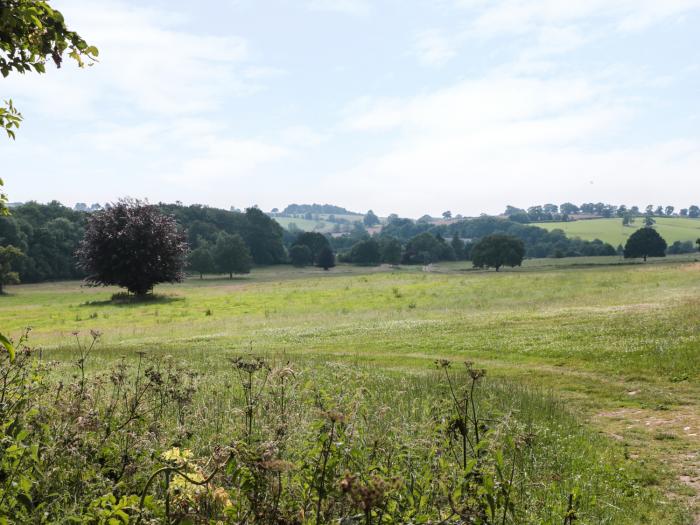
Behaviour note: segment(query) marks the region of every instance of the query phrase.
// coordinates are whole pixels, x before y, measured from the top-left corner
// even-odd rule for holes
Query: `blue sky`
[[[240,208],[256,204],[266,210],[293,202],[329,202],[357,210],[415,216],[447,210],[468,215],[499,212],[508,204],[523,206],[544,202],[585,201],[686,206],[700,199],[700,0],[320,0],[116,1],[53,0],[73,27],[100,49],[100,63],[83,71],[71,64],[43,75],[15,76],[0,80],[0,98],[12,98],[26,117],[16,141],[0,140],[3,174],[12,201],[60,199],[63,203],[112,201],[122,196]]]

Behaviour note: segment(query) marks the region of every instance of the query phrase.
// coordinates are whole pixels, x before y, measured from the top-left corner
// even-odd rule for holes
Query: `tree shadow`
[[[169,304],[174,302],[183,301],[185,298],[176,296],[157,294],[148,294],[141,296],[121,292],[113,295],[110,299],[106,300],[88,301],[79,306],[83,306],[97,307],[104,306],[121,306],[125,307],[132,306],[155,305]]]

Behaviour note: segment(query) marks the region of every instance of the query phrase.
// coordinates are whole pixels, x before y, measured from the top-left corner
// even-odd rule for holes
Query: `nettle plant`
[[[480,398],[485,372],[468,364],[463,369],[445,361],[438,362],[437,385],[428,392],[405,380],[381,379],[351,367],[329,364],[311,367],[249,355],[233,356],[222,377],[202,375],[177,363],[172,357],[136,353],[105,371],[96,371],[100,333],[77,334],[74,362],[49,362],[28,347],[26,335],[18,343],[14,361],[5,353],[0,360],[0,523],[118,523],[345,524],[445,523],[494,525],[533,522],[518,506],[528,504],[522,472],[534,440],[510,415],[487,409]],[[556,523],[574,523],[576,501],[562,501]]]

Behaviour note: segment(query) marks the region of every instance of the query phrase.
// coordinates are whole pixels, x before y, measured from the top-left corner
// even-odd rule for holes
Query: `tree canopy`
[[[638,230],[631,235],[628,239],[624,249],[624,258],[643,258],[645,262],[648,257],[665,257],[667,246],[666,242],[656,230],[650,227],[646,227]]]
[[[318,262],[318,258],[320,253],[323,248],[330,248],[329,241],[323,234],[316,232],[304,232],[299,234],[293,244],[293,245],[304,245],[308,247],[311,252],[313,262]]]
[[[298,267],[302,267],[307,266],[313,263],[313,257],[312,253],[310,249],[307,245],[303,244],[298,244],[291,247],[289,251],[289,255],[290,261],[294,266]]]
[[[351,262],[363,265],[378,265],[381,261],[381,252],[379,243],[373,239],[369,239],[367,240],[359,241],[351,248],[350,257]]]
[[[325,246],[319,251],[317,259],[317,266],[326,270],[335,266],[335,256],[329,246]]]
[[[380,224],[380,220],[372,210],[369,210],[363,219],[363,222],[365,226],[370,227]]]
[[[525,254],[525,247],[523,241],[513,236],[495,234],[485,237],[475,244],[471,252],[472,260],[474,267],[481,268],[495,268],[497,272],[503,266],[508,266],[512,267],[521,265]]]
[[[0,295],[4,294],[3,285],[10,284],[19,284],[19,274],[13,268],[16,263],[22,259],[24,255],[21,250],[11,245],[9,246],[0,246]]]
[[[195,249],[188,252],[187,263],[188,270],[199,274],[201,280],[204,274],[214,273],[216,271],[216,267],[211,247],[208,243],[203,242]]]
[[[242,237],[238,234],[229,235],[229,234],[222,232],[217,239],[213,254],[216,267],[218,272],[229,274],[229,278],[233,278],[233,274],[245,274],[250,272],[252,264],[252,257]]]
[[[187,252],[186,236],[178,227],[174,218],[163,213],[155,206],[132,200],[122,200],[88,217],[85,234],[77,252],[80,267],[87,273],[86,281],[94,285],[118,285],[137,295],[146,295],[157,283],[170,282],[180,282],[184,276],[183,269]]]
[[[390,237],[384,237],[380,239],[381,262],[393,265],[398,265],[401,261],[403,250],[401,242],[397,239]]]

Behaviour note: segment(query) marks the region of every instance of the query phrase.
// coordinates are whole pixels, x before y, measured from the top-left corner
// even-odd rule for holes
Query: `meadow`
[[[629,236],[644,225],[642,217],[636,218],[635,222],[628,226],[623,226],[621,218],[583,220],[566,222],[552,222],[534,223],[532,224],[549,230],[561,229],[570,237],[578,237],[584,240],[590,240],[599,239],[616,247],[621,244],[624,246]],[[656,224],[655,228],[669,245],[676,241],[689,241],[693,242],[700,237],[700,219],[696,219],[676,217],[655,217]]]
[[[234,435],[248,438],[244,382],[239,385],[235,357],[261,356],[272,370],[271,386],[282,370],[292,370],[288,410],[296,431],[288,433],[287,458],[300,474],[288,474],[286,489],[295,502],[315,499],[304,491],[316,478],[304,478],[308,450],[335,457],[337,476],[346,494],[329,485],[328,493],[363,515],[361,497],[372,483],[380,484],[383,503],[364,518],[377,523],[402,522],[411,513],[412,522],[437,522],[450,516],[437,510],[451,507],[435,487],[455,486],[450,459],[440,455],[458,445],[435,440],[449,434],[451,388],[444,370],[460,383],[471,381],[462,362],[487,371],[479,386],[479,398],[493,446],[493,468],[495,501],[517,508],[507,523],[564,523],[572,500],[578,523],[692,523],[697,510],[700,467],[700,265],[691,255],[626,265],[617,258],[530,260],[521,268],[499,272],[474,271],[465,263],[449,263],[428,268],[364,268],[341,265],[330,271],[276,267],[255,269],[249,277],[191,279],[180,285],[158,287],[154,300],[140,303],[111,301],[115,289],[87,288],[76,282],[13,286],[0,302],[3,331],[15,336],[31,325],[30,342],[52,366],[50,376],[67,382],[106,376],[118,365],[141,371],[141,360],[176,363],[194,385],[188,419],[197,422],[184,433],[175,416],[155,442],[164,450],[174,442],[203,460]],[[342,413],[347,451],[308,440],[320,427],[319,414],[336,425],[331,407]],[[256,432],[270,436],[278,416],[276,386],[256,410]],[[84,342],[91,330],[101,332],[98,343],[81,366],[75,338]],[[324,506],[323,515],[345,516],[341,503]],[[497,478],[500,467],[513,464],[512,480]],[[353,492],[349,470],[366,484]],[[306,518],[319,521],[313,505],[307,505]],[[152,452],[141,461],[155,469]],[[132,481],[142,487],[149,471]],[[503,487],[513,488],[505,503]]]

